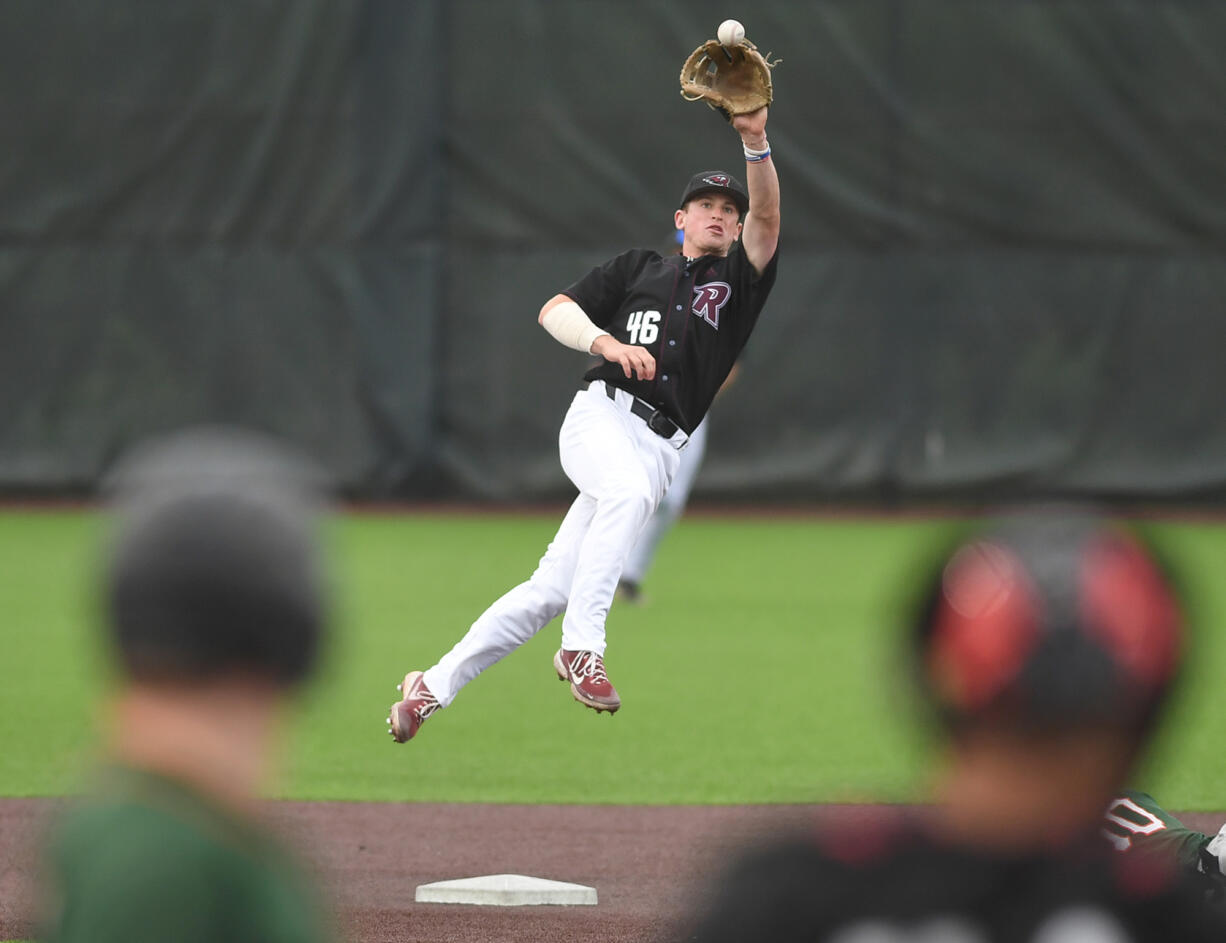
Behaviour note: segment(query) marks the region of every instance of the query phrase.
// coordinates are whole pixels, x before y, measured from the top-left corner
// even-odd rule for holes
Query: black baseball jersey
[[[622,388],[661,410],[689,434],[701,421],[749,337],[775,281],[778,251],[759,277],[737,241],[727,257],[703,256],[691,261],[681,256],[665,256],[648,249],[632,249],[597,267],[564,291],[596,324],[622,342],[647,348],[656,360],[655,380],[626,379],[619,364],[603,360],[584,375],[587,381],[599,379]]]
[[[705,943],[757,940],[844,943],[928,943],[936,940],[966,943],[1129,943],[1226,939],[1226,917],[1172,860],[1113,854],[1097,834],[1055,853],[1011,856],[949,844],[915,823],[860,825],[822,832],[809,839],[789,839],[746,856],[730,872],[683,934],[685,939]]]

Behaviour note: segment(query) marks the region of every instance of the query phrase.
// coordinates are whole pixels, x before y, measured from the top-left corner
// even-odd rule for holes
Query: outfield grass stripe
[[[787,803],[913,799],[922,792],[924,732],[896,665],[898,584],[957,524],[947,520],[806,520],[686,518],[667,540],[645,587],[650,604],[640,609],[615,607],[609,618],[608,667],[626,705],[616,716],[596,715],[573,702],[550,668],[559,633],[557,622],[474,682],[409,745],[393,745],[383,723],[395,684],[408,668],[429,666],[454,643],[489,602],[530,574],[557,525],[557,514],[480,516],[426,514],[341,516],[327,531],[335,559],[337,633],[326,672],[295,709],[286,778],[277,794],[296,799],[542,803]],[[104,693],[106,669],[97,641],[93,572],[102,518],[89,510],[0,513],[0,578],[7,612],[2,632],[7,684],[0,690],[0,795],[57,795],[74,789],[98,742],[98,697]],[[1203,632],[1184,691],[1140,782],[1169,806],[1193,810],[1222,808],[1222,692],[1226,647],[1219,630]],[[1169,523],[1149,525],[1184,571],[1199,620],[1218,627],[1226,621],[1226,528],[1217,524]]]

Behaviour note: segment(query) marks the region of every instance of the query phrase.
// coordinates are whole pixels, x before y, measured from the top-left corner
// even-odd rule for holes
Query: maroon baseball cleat
[[[389,733],[397,743],[404,743],[414,737],[426,719],[442,706],[425,685],[422,672],[416,671],[407,674],[398,687],[404,696],[402,700],[392,705],[388,720],[390,726]]]
[[[607,676],[602,657],[593,651],[570,651],[559,649],[554,658],[554,666],[560,680],[569,681],[574,699],[598,712],[607,711],[614,714],[621,706],[620,698]]]

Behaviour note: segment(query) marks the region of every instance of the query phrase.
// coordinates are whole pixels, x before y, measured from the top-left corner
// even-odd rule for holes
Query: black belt
[[[660,410],[641,400],[631,394],[631,412],[636,416],[644,420],[649,429],[663,438],[670,439],[678,432],[679,426]],[[611,400],[615,400],[617,388],[605,381],[605,389],[608,396]]]

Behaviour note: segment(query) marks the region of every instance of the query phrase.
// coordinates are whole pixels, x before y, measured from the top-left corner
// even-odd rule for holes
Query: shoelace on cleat
[[[576,656],[571,665],[572,674],[578,677],[586,677],[600,683],[609,683],[601,657],[595,653],[585,651]]]
[[[418,702],[412,709],[417,715],[422,722],[442,707],[432,694],[424,693],[419,686],[419,692],[410,696]]]

